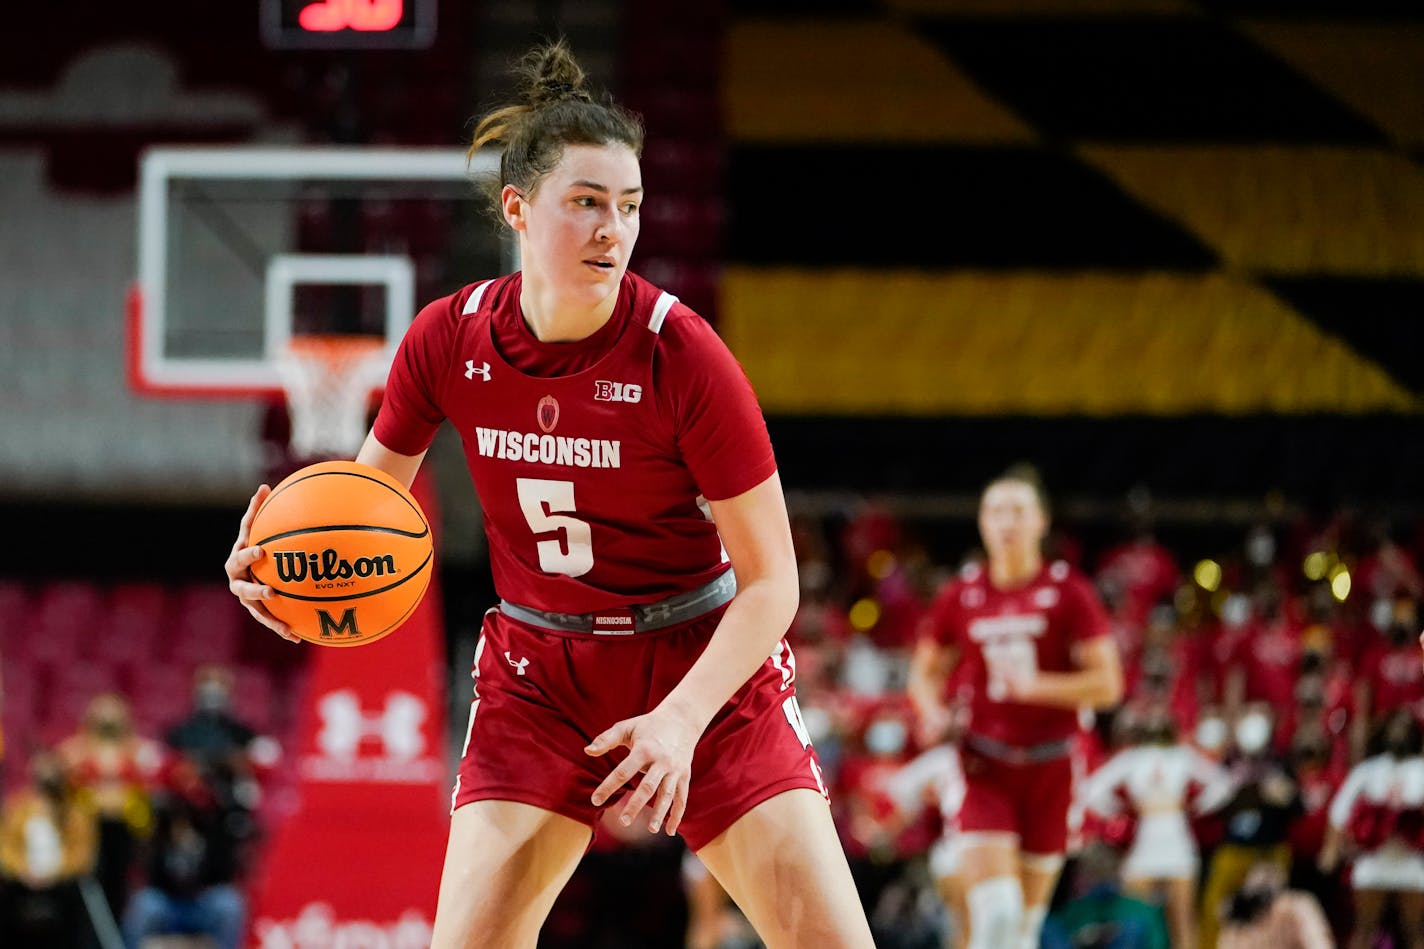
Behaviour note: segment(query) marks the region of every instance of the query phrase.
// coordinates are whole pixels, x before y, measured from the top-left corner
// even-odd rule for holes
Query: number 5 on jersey
[[[531,531],[535,536],[540,569],[545,572],[577,577],[589,572],[594,566],[590,524],[568,514],[576,511],[573,481],[518,478],[516,482],[519,503]],[[558,532],[562,537],[541,540],[537,537]]]

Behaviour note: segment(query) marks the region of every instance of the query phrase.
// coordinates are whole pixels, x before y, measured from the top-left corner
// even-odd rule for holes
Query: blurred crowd
[[[1070,531],[1055,529],[1049,553],[1090,575],[1111,615],[1127,681],[1124,702],[1106,713],[1082,715],[1071,853],[1043,940],[1051,946],[1276,946],[1424,947],[1424,673],[1420,650],[1421,532],[1338,509],[1321,518],[1252,526],[1222,550],[1191,560],[1158,538],[1147,509],[1138,509],[1121,533],[1094,549]],[[803,589],[801,612],[791,630],[802,715],[819,752],[842,836],[882,947],[962,946],[963,908],[954,884],[954,810],[958,789],[955,745],[924,746],[903,688],[909,657],[931,596],[950,575],[982,556],[972,545],[954,560],[932,555],[925,532],[881,505],[861,503],[837,516],[802,517],[796,525]]]
[[[0,814],[0,945],[52,949],[138,949],[154,937],[197,940],[208,949],[239,949],[246,922],[245,877],[258,836],[257,812],[266,775],[278,755],[275,739],[260,735],[232,712],[232,673],[222,665],[204,665],[194,672],[191,711],[156,737],[137,733],[127,698],[112,691],[94,695],[75,731],[52,746],[27,747],[27,781],[7,790]]]
[[[1089,539],[1057,526],[1048,551],[1090,576],[1110,613],[1128,684],[1120,706],[1081,718],[1072,844],[1041,943],[1054,949],[1273,946],[1424,949],[1424,673],[1419,644],[1424,525],[1379,524],[1340,509],[1320,518],[1257,524],[1205,555],[1161,540],[1142,510],[1119,537]],[[190,714],[158,735],[136,735],[124,696],[97,694],[74,735],[30,753],[28,783],[7,790],[0,827],[0,945],[136,949],[153,933],[200,935],[219,949],[239,946],[246,920],[245,881],[261,836],[255,815],[278,745],[233,715],[229,672],[206,665],[195,676]],[[955,744],[926,741],[904,690],[910,659],[933,593],[982,552],[935,536],[935,529],[863,498],[793,518],[803,595],[790,635],[803,726],[818,750],[838,827],[880,946],[891,949],[963,947],[964,895],[956,884],[955,805],[961,792]],[[759,944],[717,883],[679,841],[640,832],[608,823],[551,915],[541,947],[686,945],[690,949],[749,949]],[[629,892],[638,894],[638,913],[627,912]]]

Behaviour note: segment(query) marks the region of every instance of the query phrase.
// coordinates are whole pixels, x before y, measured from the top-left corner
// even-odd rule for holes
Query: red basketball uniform
[[[506,601],[549,613],[588,614],[654,602],[701,587],[729,569],[707,502],[735,497],[771,477],[777,468],[763,418],[745,373],[709,325],[673,297],[632,274],[625,274],[612,317],[593,337],[574,343],[544,344],[529,334],[520,309],[521,273],[464,288],[423,308],[401,344],[375,426],[375,437],[390,450],[411,455],[425,451],[442,421],[449,418],[460,435],[482,510],[496,592]],[[481,799],[518,799],[594,824],[598,815],[588,798],[615,762],[586,758],[583,745],[616,721],[652,709],[697,658],[721,611],[671,629],[625,636],[552,632],[494,613],[486,621],[475,670],[477,689],[454,805]],[[794,704],[794,661],[784,643],[719,715],[698,745],[684,835],[696,850],[760,800],[793,786],[824,792]]]
[[[1029,584],[1014,590],[1000,590],[991,584],[985,569],[970,566],[940,591],[932,605],[923,633],[941,644],[956,647],[973,680],[971,719],[962,754],[967,788],[959,819],[963,833],[1009,833],[1018,835],[1023,852],[1038,855],[1061,854],[1066,848],[1074,771],[1070,751],[1080,726],[1076,709],[1005,701],[1006,680],[1029,670],[1064,673],[1075,669],[1072,650],[1080,642],[1110,634],[1110,621],[1090,583],[1063,561],[1046,566]]]

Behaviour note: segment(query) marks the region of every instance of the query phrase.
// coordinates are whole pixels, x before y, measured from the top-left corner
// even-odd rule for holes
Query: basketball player
[[[969,726],[960,746],[966,791],[959,813],[960,872],[969,914],[969,949],[1029,949],[1035,947],[1067,848],[1074,768],[1072,756],[1080,709],[1107,707],[1120,701],[1123,675],[1106,613],[1088,582],[1063,562],[1045,563],[1040,547],[1048,527],[1047,503],[1035,471],[1019,466],[988,484],[980,500],[979,525],[988,563],[968,567],[937,594],[912,660],[908,690],[929,732],[949,724],[943,687],[959,660],[967,661],[975,678]]]
[[[651,832],[679,833],[740,906],[768,947],[869,947],[872,939],[830,813],[816,758],[795,702],[794,661],[783,638],[798,602],[796,560],[774,455],[754,393],[737,362],[707,323],[667,293],[626,271],[640,229],[642,124],[618,105],[593,96],[571,52],[561,41],[537,46],[520,61],[521,100],[484,116],[470,147],[503,146],[500,173],[489,189],[502,220],[518,235],[522,271],[466,287],[423,308],[399,348],[375,425],[357,458],[411,484],[438,426],[448,418],[460,433],[482,508],[499,606],[486,615],[474,665],[475,695],[458,781],[431,947],[534,946],[542,921],[588,846],[602,808],[615,807],[624,825],[643,813]],[[251,581],[249,567],[263,552],[247,546],[247,527],[268,489],[255,494],[227,567],[235,594],[277,633],[290,633],[262,605],[272,591]]]

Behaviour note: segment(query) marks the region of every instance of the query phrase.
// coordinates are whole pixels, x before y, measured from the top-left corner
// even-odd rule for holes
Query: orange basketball
[[[417,501],[401,483],[381,470],[355,462],[331,461],[305,467],[278,483],[256,514],[249,535],[249,545],[262,547],[266,554],[252,566],[254,577],[277,594],[265,604],[301,638],[321,645],[352,646],[371,642],[390,634],[412,614],[427,589],[433,562],[433,541],[429,524]]]

